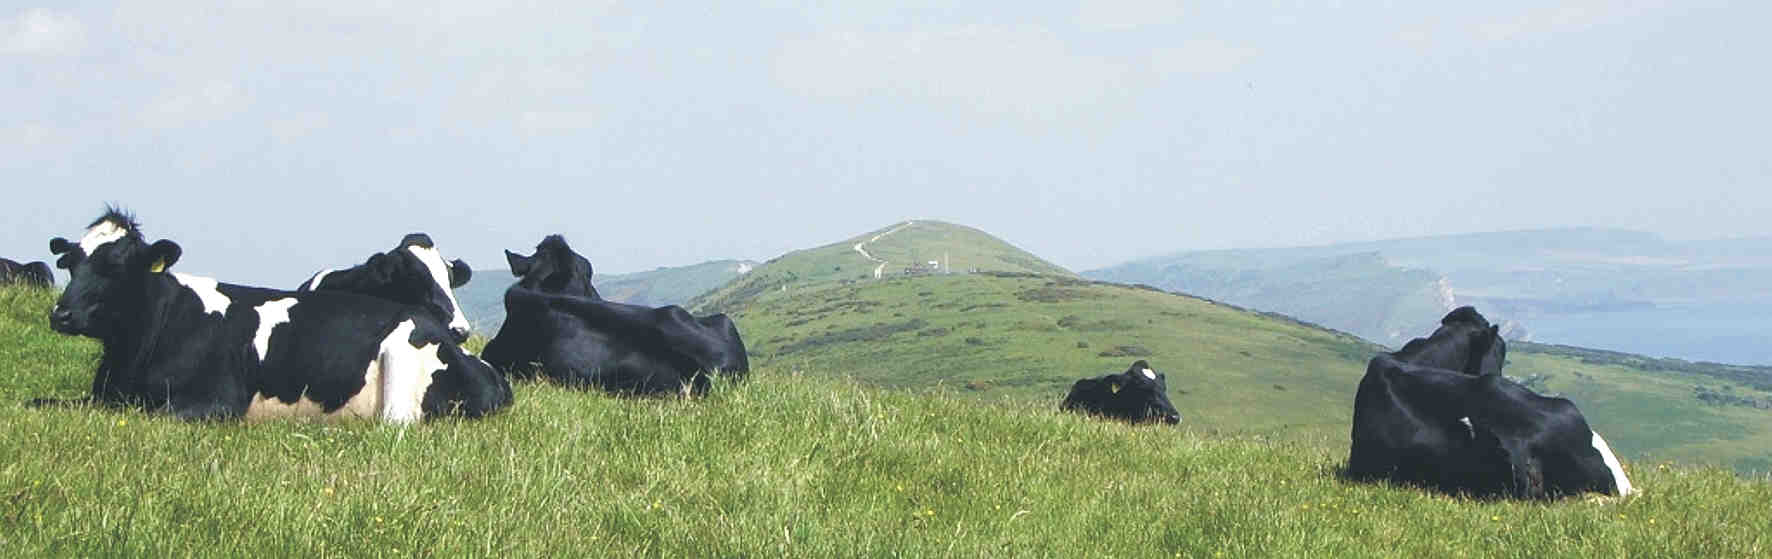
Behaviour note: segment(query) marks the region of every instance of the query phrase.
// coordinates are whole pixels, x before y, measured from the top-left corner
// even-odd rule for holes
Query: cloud
[[[0,54],[53,54],[77,51],[84,44],[85,32],[84,26],[72,16],[59,14],[43,9],[30,9],[14,18],[0,19]]]
[[[1188,74],[1216,74],[1234,71],[1259,55],[1259,49],[1236,45],[1217,39],[1189,39],[1178,46],[1159,49],[1151,53],[1151,63],[1154,71],[1159,75]]]
[[[566,132],[588,129],[594,126],[596,120],[592,111],[584,110],[552,110],[548,111],[523,111],[518,118],[518,125],[524,132],[532,134]]]
[[[1641,12],[1656,3],[1647,1],[1580,0],[1567,0],[1509,18],[1478,23],[1474,29],[1477,37],[1491,41],[1508,41],[1536,35],[1580,31],[1616,18]]]
[[[330,127],[331,119],[324,113],[310,111],[274,118],[269,122],[270,134],[280,142],[291,142],[305,137]]]
[[[1180,21],[1183,16],[1183,8],[1179,0],[1083,0],[1080,4],[1074,21],[1077,26],[1087,31],[1118,31],[1146,26],[1172,24]]]
[[[774,71],[780,86],[806,96],[849,101],[888,100],[934,103],[990,114],[1044,120],[1092,110],[1122,94],[1132,71],[1128,64],[1112,59],[1076,53],[1061,39],[1045,28],[971,25],[902,32],[834,32],[788,41],[777,54]]]
[[[246,99],[246,94],[234,83],[223,80],[211,80],[196,86],[177,89],[150,102],[139,114],[139,120],[146,127],[159,129],[180,127],[201,122],[216,120],[231,114],[241,108]]]

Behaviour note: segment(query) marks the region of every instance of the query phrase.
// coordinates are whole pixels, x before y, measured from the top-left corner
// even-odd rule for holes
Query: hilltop
[[[977,229],[933,220],[912,220],[892,225],[831,244],[792,252],[768,261],[741,278],[690,300],[686,306],[697,313],[719,312],[740,307],[770,291],[780,292],[907,275],[962,274],[984,272],[1028,273],[1074,278],[1075,274]]]

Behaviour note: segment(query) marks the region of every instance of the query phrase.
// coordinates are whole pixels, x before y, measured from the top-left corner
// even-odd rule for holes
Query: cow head
[[[1062,405],[1064,409],[1078,410],[1138,423],[1161,421],[1170,424],[1180,423],[1181,418],[1167,396],[1166,376],[1152,369],[1146,361],[1138,360],[1124,373],[1077,381]]]
[[[525,288],[544,292],[592,297],[600,297],[591,282],[593,270],[588,260],[572,250],[561,235],[549,235],[539,243],[533,255],[525,257],[506,250],[506,256],[513,275],[520,278],[519,285]]]
[[[1429,337],[1413,339],[1395,354],[1404,362],[1459,371],[1476,376],[1500,373],[1505,363],[1506,343],[1499,333],[1499,325],[1493,325],[1472,307],[1466,306],[1452,310],[1443,318],[1439,327]]]
[[[140,286],[153,274],[160,274],[177,262],[183,250],[169,239],[147,244],[132,217],[116,209],[111,209],[91,224],[79,241],[73,242],[57,237],[50,241],[50,251],[58,256],[57,267],[68,270],[70,277],[68,284],[49,314],[51,329],[66,334],[102,338],[108,335],[130,297],[141,293]]]
[[[358,293],[425,308],[439,319],[445,321],[459,342],[467,340],[471,326],[452,289],[466,284],[471,278],[471,268],[460,259],[447,263],[430,237],[422,232],[405,236],[394,249],[373,255],[361,266],[340,272],[321,272],[304,286],[309,289]]]

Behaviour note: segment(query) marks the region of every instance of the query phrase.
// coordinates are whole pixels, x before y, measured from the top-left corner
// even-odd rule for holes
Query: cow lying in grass
[[[530,258],[507,252],[513,274],[521,279],[505,292],[506,321],[484,350],[485,359],[499,369],[515,375],[531,375],[538,371],[528,365],[539,364],[539,373],[567,385],[593,387],[622,393],[705,392],[713,375],[743,376],[749,369],[746,351],[735,324],[722,313],[698,318],[674,305],[656,308],[612,302],[598,298],[591,283],[589,263],[556,235],[545,238]]]
[[[48,316],[55,332],[99,339],[104,349],[92,383],[90,400],[103,404],[139,406],[189,419],[223,419],[297,415],[368,418],[405,424],[440,415],[482,416],[507,407],[513,398],[507,381],[487,364],[461,350],[447,326],[423,309],[356,294],[324,292],[298,293],[217,283],[212,279],[168,272],[183,252],[172,240],[147,243],[132,217],[112,209],[91,224],[79,242],[53,238],[49,247],[72,278]]]
[[[1158,422],[1177,425],[1182,419],[1167,397],[1166,376],[1152,369],[1145,360],[1137,360],[1125,372],[1076,381],[1061,405],[1061,409],[1082,412],[1135,423]]]
[[[1501,375],[1506,347],[1497,330],[1470,307],[1452,310],[1432,336],[1413,340],[1397,353],[1381,353],[1372,359],[1356,393],[1347,475],[1355,480],[1377,480],[1424,485],[1443,492],[1519,498],[1545,498],[1591,492],[1627,495],[1634,491],[1614,453],[1570,400],[1541,396]]]

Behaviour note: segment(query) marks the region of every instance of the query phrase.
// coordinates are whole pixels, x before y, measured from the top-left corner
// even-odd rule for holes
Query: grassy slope
[[[889,261],[885,274],[897,276],[909,263],[947,258],[953,269],[1034,273],[1070,277],[1074,274],[976,229],[937,221],[920,220],[902,229],[896,224],[828,245],[792,252],[767,262],[738,280],[692,299],[685,307],[699,313],[726,311],[768,291],[795,290],[870,279],[877,265],[854,250],[855,245],[892,231],[877,241],[869,242],[866,248],[873,256]]]
[[[1359,339],[1190,298],[1135,288],[1046,277],[998,277],[975,275],[902,278],[808,291],[768,294],[735,313],[756,361],[773,367],[837,373],[878,385],[902,388],[961,387],[986,397],[1026,399],[1054,406],[1077,378],[1124,370],[1133,360],[1143,358],[1167,373],[1173,399],[1190,423],[1235,431],[1305,429],[1315,435],[1345,434],[1353,385],[1375,347]],[[1150,349],[1150,355],[1101,356],[1123,345]]]
[[[9,553],[20,556],[171,555],[468,556],[1175,556],[1765,556],[1772,541],[1759,527],[1772,522],[1772,484],[1742,480],[1724,471],[1639,465],[1632,473],[1644,496],[1623,502],[1576,499],[1551,504],[1474,502],[1405,489],[1341,483],[1332,475],[1340,456],[1318,444],[1213,436],[1192,429],[1133,428],[1050,411],[1051,405],[1007,402],[984,404],[948,396],[886,391],[764,367],[749,382],[696,401],[622,399],[534,384],[519,385],[519,403],[507,413],[479,422],[439,421],[406,430],[362,423],[187,424],[131,411],[24,408],[29,397],[78,394],[89,380],[94,344],[54,335],[41,326],[47,292],[0,292],[0,541]]]
[[[1336,447],[1344,446],[1354,392],[1368,358],[1380,348],[1357,338],[1190,297],[1122,286],[1037,277],[948,276],[897,279],[766,294],[734,313],[757,364],[849,376],[874,385],[902,388],[950,387],[974,398],[1023,400],[1053,406],[1076,378],[1123,370],[1134,356],[1103,357],[1099,354],[1121,345],[1139,345],[1152,353],[1146,359],[1168,374],[1172,398],[1190,424],[1225,432],[1326,440]],[[1630,457],[1725,465],[1747,473],[1772,471],[1772,410],[1704,405],[1693,396],[1694,384],[1717,385],[1715,377],[1642,365],[1588,363],[1576,357],[1532,352],[1529,345],[1510,352],[1509,374],[1521,378],[1542,374],[1547,390],[1571,397],[1618,451]]]

